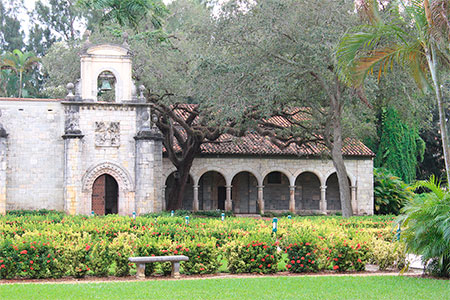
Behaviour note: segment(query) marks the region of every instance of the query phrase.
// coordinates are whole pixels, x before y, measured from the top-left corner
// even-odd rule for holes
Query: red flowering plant
[[[315,242],[307,242],[297,241],[299,242],[292,243],[287,246],[285,251],[286,251],[288,257],[288,261],[286,267],[289,271],[294,273],[309,272],[317,272],[319,269],[318,253],[318,249],[314,243]]]
[[[145,234],[140,237],[136,242],[136,247],[134,252],[134,256],[161,256],[170,255],[172,246],[172,242],[170,240],[162,238],[156,238],[149,234]],[[145,267],[145,275],[148,276],[152,275],[155,271],[155,267],[159,264],[155,263],[147,263]],[[170,264],[166,268],[168,270],[162,273],[170,272]]]
[[[333,242],[332,243],[328,250],[327,248],[328,253],[327,258],[328,263],[328,267],[333,270],[341,272],[346,271],[362,271],[365,269],[365,265],[367,261],[367,254],[369,249],[366,244],[362,244],[351,241],[342,240],[338,240]]]
[[[274,242],[270,236],[263,240],[248,240],[250,239],[232,241],[223,246],[224,252],[228,262],[228,269],[233,273],[274,273],[278,271],[277,266],[280,256],[278,252],[278,242]]]
[[[287,256],[287,260],[286,267],[289,272],[297,273],[306,272],[317,272],[319,269],[320,251],[318,235],[314,233],[313,229],[308,227],[297,227],[295,232],[290,234],[286,234],[286,237],[283,241],[283,247]]]
[[[57,272],[53,272],[55,268],[55,264],[54,260],[55,254],[54,248],[47,242],[40,239],[35,239],[33,234],[22,237],[17,237],[14,239],[7,238],[3,239],[0,245],[0,278],[13,278],[17,277],[30,278],[40,278],[59,277],[63,274]]]

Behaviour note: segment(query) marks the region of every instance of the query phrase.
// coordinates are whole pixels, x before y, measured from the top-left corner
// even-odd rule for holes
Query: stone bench
[[[137,265],[137,273],[136,275],[138,279],[145,279],[145,263],[164,262],[172,262],[172,271],[171,276],[175,278],[179,278],[180,276],[179,270],[180,266],[180,261],[188,261],[189,257],[182,255],[178,255],[174,256],[157,256],[135,257],[129,257],[129,261]]]

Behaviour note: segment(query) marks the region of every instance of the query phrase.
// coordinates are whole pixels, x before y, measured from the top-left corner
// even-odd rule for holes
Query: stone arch
[[[206,210],[225,209],[227,180],[225,176],[220,172],[214,169],[205,172],[200,176],[197,184],[199,188],[198,192],[199,194],[199,210]]]
[[[347,174],[348,178],[350,181],[350,185],[352,186],[356,186],[356,178],[352,173],[347,170]],[[330,176],[334,173],[336,173],[336,170],[334,169],[330,169],[325,173],[324,180],[325,184],[326,182]]]
[[[327,178],[326,183],[327,188],[326,189],[326,193],[327,209],[330,210],[336,210],[340,211],[342,208],[341,209],[340,193],[337,175],[336,172],[332,172]],[[349,177],[347,177],[349,182],[350,187],[352,185],[351,180]],[[351,193],[351,187],[350,189],[350,195]]]
[[[189,178],[187,183],[185,187],[185,191],[183,199],[182,208],[182,209],[187,210],[193,210],[193,185],[194,181],[192,176],[193,175],[189,174]],[[167,207],[168,198],[172,185],[173,187],[174,181],[174,174],[177,170],[173,170],[167,177],[166,176],[164,182],[165,188],[163,196],[164,206],[165,207]]]
[[[194,174],[190,175],[193,177],[195,186],[196,185],[199,185],[199,182],[202,176],[207,173],[210,172],[216,172],[223,176],[226,182],[226,185],[230,185],[231,184],[231,180],[230,176],[226,176],[228,175],[224,170],[211,166],[213,167],[207,167],[197,171],[198,172],[191,172]]]
[[[93,183],[100,175],[107,174],[113,177],[117,181],[119,188],[125,191],[134,191],[134,185],[131,177],[129,173],[123,168],[114,162],[107,161],[95,165],[89,168],[85,173],[82,179],[82,187],[83,191],[88,191],[92,190]]]
[[[298,177],[299,176],[304,173],[306,173],[306,172],[314,174],[319,179],[320,183],[321,187],[322,186],[325,184],[326,180],[327,177],[324,177],[322,173],[320,171],[316,170],[304,169],[306,170],[300,170],[294,173],[294,177],[296,181]]]
[[[293,180],[285,172],[276,170],[271,170],[270,172],[266,172],[265,176],[263,177],[264,193],[264,206],[266,211],[289,211],[290,193],[290,188]],[[278,182],[270,182],[270,177],[268,176],[272,173],[280,173],[281,175]],[[274,179],[278,180],[279,179],[275,177]]]
[[[270,170],[266,170],[263,174],[262,178],[263,182],[267,175],[273,172],[278,172],[284,175],[288,178],[290,185],[293,185],[295,181],[295,177],[290,172],[286,170],[276,169],[268,169]]]
[[[105,161],[91,167],[87,170],[82,178],[82,201],[80,211],[85,214],[90,214],[92,210],[92,195],[94,183],[97,178],[104,174],[112,176],[116,181],[118,185],[118,213],[121,215],[131,215],[136,209],[134,186],[132,178],[126,169],[114,162],[109,161]]]
[[[245,172],[249,173],[254,176],[257,180],[259,186],[261,186],[263,183],[264,176],[263,178],[259,173],[254,170],[248,169],[242,169],[240,170],[235,172],[231,174],[231,183],[237,174],[238,175],[240,173]]]
[[[233,175],[232,180],[232,188],[233,210],[235,213],[252,214],[256,214],[259,208],[257,203],[258,197],[258,187],[262,184],[254,174],[253,172],[247,171],[240,171]]]
[[[319,176],[315,172],[307,171],[303,171],[296,177],[295,188],[296,210],[308,210],[308,211],[320,209],[320,204],[321,192],[320,188],[322,184]]]

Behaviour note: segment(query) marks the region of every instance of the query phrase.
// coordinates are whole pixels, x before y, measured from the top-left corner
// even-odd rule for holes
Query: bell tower
[[[81,76],[80,85],[78,89],[79,97],[84,101],[89,101],[112,102],[120,103],[132,101],[135,90],[132,78],[132,67],[131,54],[128,48],[120,45],[103,44],[87,47],[81,54]]]
[[[81,77],[73,94],[74,84],[68,84],[68,94],[62,104],[65,110],[65,128],[63,137],[65,148],[64,183],[65,211],[71,214],[99,214],[116,213],[123,215],[141,214],[162,210],[161,180],[162,164],[162,136],[154,123],[151,108],[144,95],[145,87],[140,85],[138,97],[132,79],[132,64],[130,52],[126,45],[114,45],[110,44],[92,45],[87,42],[80,56],[81,62]]]

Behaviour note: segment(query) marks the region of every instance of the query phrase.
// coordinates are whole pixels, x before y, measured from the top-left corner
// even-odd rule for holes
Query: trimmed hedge
[[[348,219],[337,217],[309,217],[279,218],[277,236],[272,234],[271,219],[227,218],[224,222],[217,218],[191,218],[190,224],[186,225],[183,217],[139,217],[135,219],[113,215],[102,217],[67,216],[56,213],[42,214],[9,215],[0,217],[0,278],[56,278],[66,276],[80,277],[87,276],[127,276],[135,273],[135,265],[128,262],[130,256],[186,255],[191,259],[181,264],[183,274],[210,274],[217,273],[222,263],[226,263],[228,271],[234,273],[274,273],[283,269],[292,272],[316,272],[320,270],[346,271],[351,270],[363,270],[366,262],[379,262],[383,268],[396,267],[404,258],[397,249],[404,249],[403,245],[393,241],[393,217],[356,217]],[[171,263],[147,264],[146,275],[155,273],[170,274]]]

